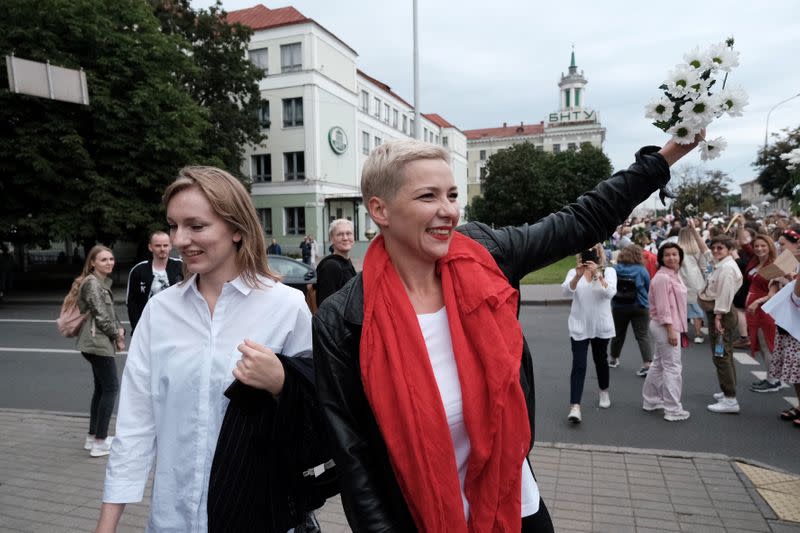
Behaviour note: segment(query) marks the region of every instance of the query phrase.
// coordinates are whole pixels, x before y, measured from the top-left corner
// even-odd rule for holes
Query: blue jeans
[[[573,358],[570,379],[570,404],[580,404],[583,391],[587,365],[587,357],[589,345],[591,344],[592,350],[592,354],[595,366],[600,390],[606,390],[609,386],[609,370],[607,356],[607,350],[610,339],[605,339],[597,338],[581,340],[575,340],[571,338],[571,343]]]
[[[115,357],[101,356],[82,352],[83,357],[91,364],[94,381],[94,389],[90,409],[90,421],[89,434],[94,435],[96,439],[105,439],[108,435],[108,427],[119,389],[119,383]]]

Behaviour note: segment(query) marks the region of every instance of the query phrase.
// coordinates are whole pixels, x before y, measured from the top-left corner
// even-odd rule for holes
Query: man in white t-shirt
[[[169,257],[171,249],[170,237],[164,231],[157,231],[151,235],[148,248],[152,255],[152,259],[139,263],[132,268],[129,274],[126,301],[132,332],[135,327],[147,302],[151,297],[183,279],[182,260]]]

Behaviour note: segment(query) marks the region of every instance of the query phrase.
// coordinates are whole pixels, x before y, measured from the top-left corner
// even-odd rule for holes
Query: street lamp
[[[800,97],[800,93],[798,93],[786,99],[779,102],[770,108],[767,115],[765,131],[765,135],[764,148],[766,149],[768,145],[768,130],[769,118],[772,111],[779,106],[795,98]]]

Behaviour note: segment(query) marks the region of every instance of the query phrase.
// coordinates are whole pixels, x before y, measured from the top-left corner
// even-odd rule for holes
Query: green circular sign
[[[333,126],[328,133],[328,138],[331,149],[337,154],[341,155],[341,154],[345,153],[348,147],[348,140],[345,132],[340,126]]]

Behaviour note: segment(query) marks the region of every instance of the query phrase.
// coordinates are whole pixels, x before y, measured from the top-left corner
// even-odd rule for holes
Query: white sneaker
[[[699,336],[693,339],[695,344],[703,344],[704,342],[704,338]]]
[[[99,442],[95,440],[93,443],[90,453],[90,457],[99,457],[106,456],[110,454],[110,450],[113,437],[108,437],[103,441]]]
[[[663,403],[651,404],[649,404],[645,402],[644,401],[642,406],[643,410],[651,412],[654,411],[664,409],[664,407]]]
[[[599,393],[599,408],[610,408],[611,404],[609,393],[607,390],[601,390]]]
[[[664,418],[667,421],[682,421],[687,420],[690,416],[690,411],[683,410],[673,413],[665,413]]]
[[[85,450],[91,450],[94,443],[95,439],[93,435],[87,435],[85,439],[84,446],[83,446]]]
[[[712,412],[719,413],[728,413],[735,414],[740,412],[740,408],[738,402],[735,398],[731,399],[727,398],[721,398],[717,403],[713,404],[707,406],[707,409]]]
[[[581,413],[580,406],[576,405],[571,407],[568,417],[568,420],[573,423],[576,424],[581,422]]]
[[[725,396],[723,392],[716,392],[718,393],[714,393],[713,396],[715,400],[719,401],[725,398]]]

